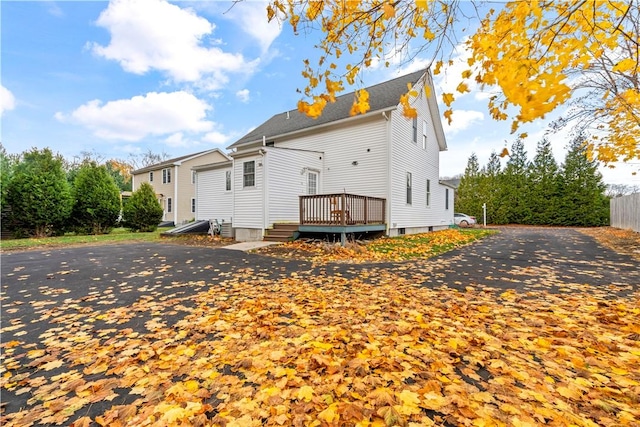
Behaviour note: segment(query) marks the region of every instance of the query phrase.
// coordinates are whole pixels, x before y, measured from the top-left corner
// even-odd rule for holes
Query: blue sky
[[[159,0],[117,1],[110,2],[90,1],[4,1],[0,2],[1,24],[1,60],[0,91],[1,141],[9,153],[19,153],[32,147],[48,147],[70,159],[84,151],[95,152],[106,158],[126,159],[129,155],[147,151],[164,152],[174,157],[215,147],[224,148],[276,113],[296,108],[300,95],[296,90],[306,85],[301,73],[303,59],[317,55],[313,48],[319,34],[293,35],[290,27],[266,22],[265,2],[247,1],[233,5],[229,2],[168,2]],[[460,97],[455,105],[454,124],[445,128],[449,150],[441,154],[441,176],[451,176],[463,172],[470,154],[475,151],[481,164],[486,163],[492,150],[499,151],[514,140],[507,123],[495,123],[488,117],[486,106],[487,94],[476,89]],[[404,63],[392,68],[376,68],[361,75],[364,85],[371,85],[426,66],[429,58],[420,57],[410,63]],[[605,182],[640,185],[640,177],[631,177],[632,165],[618,165],[615,170],[602,169]],[[537,143],[545,131],[547,122],[541,121],[520,129],[529,134],[525,144],[531,158]],[[550,135],[558,163],[564,159],[565,135]],[[449,91],[458,84],[436,77],[437,89]],[[448,74],[459,75],[455,64]]]

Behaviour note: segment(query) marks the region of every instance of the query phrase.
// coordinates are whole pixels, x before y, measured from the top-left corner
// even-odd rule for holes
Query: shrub
[[[142,231],[144,232],[155,231],[162,219],[163,214],[163,210],[157,198],[153,187],[147,183],[143,183],[139,189],[133,192],[131,196],[123,206],[123,225],[133,231]]]
[[[72,191],[74,202],[71,218],[73,229],[77,232],[85,234],[108,234],[117,223],[121,208],[121,204],[119,191],[112,177],[104,166],[99,166],[94,162],[88,162],[81,166],[74,178]]]

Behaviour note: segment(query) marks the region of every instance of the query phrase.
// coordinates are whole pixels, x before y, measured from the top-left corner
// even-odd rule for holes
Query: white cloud
[[[280,34],[282,29],[276,20],[268,23],[266,9],[269,2],[263,1],[248,1],[244,2],[235,2],[225,15],[235,23],[241,27],[243,31],[253,37],[259,44],[263,53],[266,52],[272,43]]]
[[[205,46],[204,44],[220,43],[210,38],[215,28],[213,24],[190,9],[185,9],[163,0],[112,0],[97,20],[97,25],[108,29],[111,35],[111,42],[106,46],[92,44],[93,53],[108,59],[118,61],[125,71],[137,74],[144,74],[151,70],[158,70],[167,74],[177,82],[197,82],[204,78],[208,88],[217,89],[228,82],[228,73],[239,72],[250,72],[258,63],[246,61],[241,54],[228,53],[216,46]]]
[[[174,134],[178,132],[208,132],[214,127],[214,123],[206,120],[206,113],[211,107],[206,103],[193,95],[183,91],[168,93],[162,93],[152,92],[142,96],[108,102],[104,104],[99,100],[93,100],[81,106],[68,115],[58,112],[55,116],[58,120],[76,122],[92,130],[96,136],[106,139],[118,139],[128,141],[138,141],[150,135],[159,135]]]
[[[443,122],[444,130],[447,136],[454,135],[459,132],[469,128],[472,126],[477,125],[484,120],[484,115],[481,111],[467,110],[453,110],[452,118],[452,122],[450,125],[445,119]]]
[[[0,117],[6,111],[15,109],[15,98],[13,94],[7,89],[4,86],[0,85]]]
[[[247,89],[243,89],[236,92],[236,96],[240,101],[245,103],[249,101],[250,97],[250,91]]]
[[[226,135],[221,132],[217,131],[213,131],[206,134],[202,139],[206,142],[212,143],[216,145],[223,145],[231,141],[234,136],[233,134],[229,135]]]

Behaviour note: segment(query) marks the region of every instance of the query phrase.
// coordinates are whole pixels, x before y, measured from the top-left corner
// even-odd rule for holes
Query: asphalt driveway
[[[135,331],[151,328],[150,323],[170,325],[180,321],[198,302],[194,295],[217,288],[222,296],[237,281],[253,283],[257,286],[294,277],[358,278],[373,283],[392,273],[429,287],[476,288],[499,291],[513,289],[524,294],[541,290],[556,293],[589,289],[603,298],[628,295],[640,289],[640,264],[632,258],[600,246],[595,240],[572,229],[523,227],[502,229],[501,233],[433,259],[389,264],[330,264],[317,266],[304,262],[278,259],[236,251],[166,244],[121,244],[40,251],[2,253],[1,278],[2,328],[2,375],[8,371],[26,378],[33,372],[23,372],[29,352],[39,348],[56,333],[63,333],[74,321],[91,315],[101,320],[101,313],[110,313],[103,327]],[[3,416],[32,407],[37,402],[27,388],[6,390],[3,384],[2,395]],[[54,365],[56,355],[49,362],[45,360],[32,370],[47,377],[63,374],[65,368]],[[93,409],[99,412],[110,406],[110,401],[96,401]],[[83,325],[76,333],[89,333],[90,325]]]

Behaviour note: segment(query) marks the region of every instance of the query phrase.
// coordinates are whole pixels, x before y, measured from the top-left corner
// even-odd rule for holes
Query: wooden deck
[[[333,194],[324,194],[299,196],[299,204],[300,220],[299,231],[306,232],[340,233],[344,244],[346,237],[346,233],[372,231],[386,231],[386,199],[345,193],[335,193]]]

